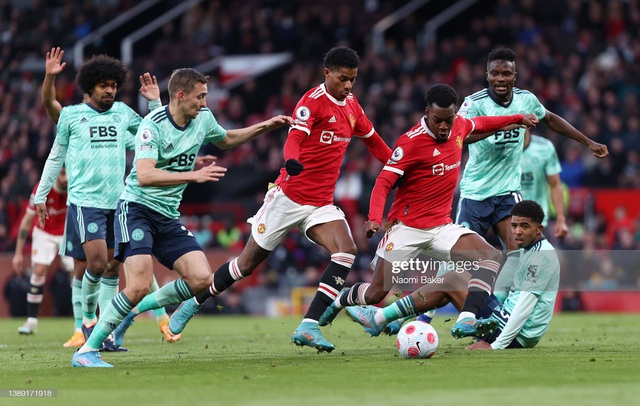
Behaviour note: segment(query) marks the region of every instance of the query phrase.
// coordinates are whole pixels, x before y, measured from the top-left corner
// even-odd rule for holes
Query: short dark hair
[[[425,100],[428,108],[434,103],[438,106],[444,108],[449,108],[452,104],[457,106],[458,101],[459,97],[457,93],[454,88],[449,85],[445,84],[436,84],[428,89],[425,95]]]
[[[512,62],[515,62],[516,56],[515,52],[509,48],[497,48],[490,52],[488,57],[487,64],[495,60],[504,60]]]
[[[335,70],[343,67],[350,68],[357,68],[359,65],[359,57],[356,51],[352,49],[345,47],[335,47],[330,50],[326,53],[324,60],[324,66],[330,70]]]
[[[190,68],[180,68],[173,71],[168,83],[168,89],[170,98],[176,95],[180,90],[189,93],[195,87],[196,83],[200,83],[207,84],[209,76],[201,73],[194,69]]]
[[[101,54],[92,57],[79,68],[76,77],[76,83],[83,93],[90,94],[94,87],[99,83],[109,80],[115,80],[119,90],[126,81],[128,71],[123,63],[119,60],[110,56]]]
[[[537,223],[542,224],[545,214],[541,206],[536,202],[532,200],[524,200],[517,203],[512,207],[511,212],[512,216],[526,217]]]

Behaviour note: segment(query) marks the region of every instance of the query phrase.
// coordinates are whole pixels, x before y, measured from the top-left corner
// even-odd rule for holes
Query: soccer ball
[[[433,356],[437,350],[439,341],[437,332],[430,324],[419,321],[413,321],[404,325],[398,333],[396,342],[399,353],[405,358],[409,359],[422,358],[429,358]]]

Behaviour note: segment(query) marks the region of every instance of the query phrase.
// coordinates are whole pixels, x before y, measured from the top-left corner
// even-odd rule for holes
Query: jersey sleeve
[[[318,113],[317,108],[311,99],[307,99],[303,98],[298,103],[293,114],[294,125],[292,127],[290,131],[297,130],[304,132],[307,136],[310,135],[311,131],[318,117]]]
[[[142,119],[138,113],[137,113],[132,109],[128,106],[124,105],[126,106],[127,115],[129,120],[129,125],[127,129],[127,130],[133,134],[137,134],[136,133],[141,123]]]
[[[354,128],[354,135],[358,137],[365,138],[369,138],[375,131],[373,125],[369,119],[360,105],[358,103],[358,108],[360,112],[356,121]]]
[[[135,138],[135,160],[144,159],[153,159],[157,161],[159,154],[159,129],[152,120],[143,120],[139,128]]]
[[[208,109],[206,109],[208,121],[207,126],[208,130],[205,136],[204,143],[216,143],[223,140],[227,136],[227,132],[217,121],[215,117],[212,112]],[[201,114],[206,112],[202,111]]]
[[[548,153],[546,154],[547,158],[545,162],[545,174],[548,176],[559,174],[561,171],[561,166],[558,158],[557,153],[553,144],[548,144]]]
[[[520,292],[518,299],[512,311],[506,324],[497,338],[490,346],[494,349],[506,349],[516,337],[521,330],[532,313],[535,306],[538,301],[538,297],[530,292]]]
[[[527,103],[524,107],[524,113],[534,114],[539,120],[543,120],[546,115],[547,111],[545,107],[532,92],[528,92]]]
[[[480,115],[475,105],[469,97],[466,97],[463,102],[458,112],[459,115],[466,118],[471,118],[476,117]]]
[[[56,136],[54,142],[63,145],[67,146],[69,144],[70,130],[70,119],[69,114],[70,110],[67,108],[63,108],[60,113],[58,121],[56,128],[57,130]]]

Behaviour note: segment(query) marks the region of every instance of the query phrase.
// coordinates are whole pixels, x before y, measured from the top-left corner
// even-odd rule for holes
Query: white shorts
[[[255,215],[247,220],[251,225],[252,236],[258,245],[268,251],[273,251],[286,235],[294,227],[298,227],[306,236],[307,230],[316,225],[328,223],[332,221],[346,221],[345,216],[341,209],[334,205],[321,206],[303,205],[297,203],[287,197],[279,186],[275,186],[266,193],[263,205]]]
[[[435,259],[443,261],[451,261],[451,249],[462,235],[469,234],[478,234],[473,231],[453,223],[427,229],[419,229],[408,226],[399,221],[398,223],[389,228],[380,242],[376,251],[376,256],[371,264],[374,269],[379,257],[390,263],[397,261],[405,261],[417,257],[421,254],[425,254]]]
[[[54,260],[58,253],[63,236],[52,235],[38,228],[34,228],[32,232],[31,264],[40,264],[50,266]],[[62,266],[68,271],[73,271],[73,258],[66,256],[60,256]]]

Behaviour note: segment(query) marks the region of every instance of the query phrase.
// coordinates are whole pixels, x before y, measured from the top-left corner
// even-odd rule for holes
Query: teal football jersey
[[[548,222],[549,204],[549,191],[547,177],[561,173],[561,166],[554,146],[552,142],[539,136],[532,135],[530,143],[523,152],[520,165],[522,173],[521,178],[521,192],[524,199],[533,200],[539,203],[544,211],[545,215],[543,226],[546,226]]]
[[[105,209],[115,209],[124,185],[126,165],[126,137],[133,138],[142,119],[137,113],[124,103],[116,101],[109,110],[99,111],[87,102],[62,108],[57,127],[56,143],[67,146],[65,164],[68,177],[68,202],[78,206]]]
[[[524,129],[516,129],[507,131],[499,131],[485,139],[469,145],[469,158],[465,166],[460,185],[461,197],[479,201],[495,196],[505,195],[511,192],[520,190],[520,179],[521,175],[520,166],[524,135]],[[465,117],[470,118],[481,116],[500,116],[518,114],[534,114],[540,121],[546,116],[546,109],[531,92],[513,87],[512,101],[507,105],[503,105],[495,101],[487,88],[466,97],[458,113]]]
[[[530,292],[538,296],[538,301],[535,305],[531,314],[517,336],[520,342],[528,348],[534,347],[547,330],[551,321],[559,287],[560,265],[555,249],[546,239],[541,239],[530,250],[521,250],[520,264],[514,278],[514,285],[502,307],[511,315],[522,291]]]
[[[136,135],[135,157],[132,170],[127,177],[122,199],[142,204],[170,218],[179,218],[178,208],[187,184],[160,187],[152,186],[140,186],[137,175],[136,162],[141,159],[156,159],[156,168],[172,172],[185,172],[193,170],[198,150],[205,143],[217,143],[226,137],[226,130],[219,125],[212,112],[207,108],[202,108],[196,118],[192,120],[183,127],[178,127],[172,119],[167,106],[163,108],[155,110],[144,118]]]

